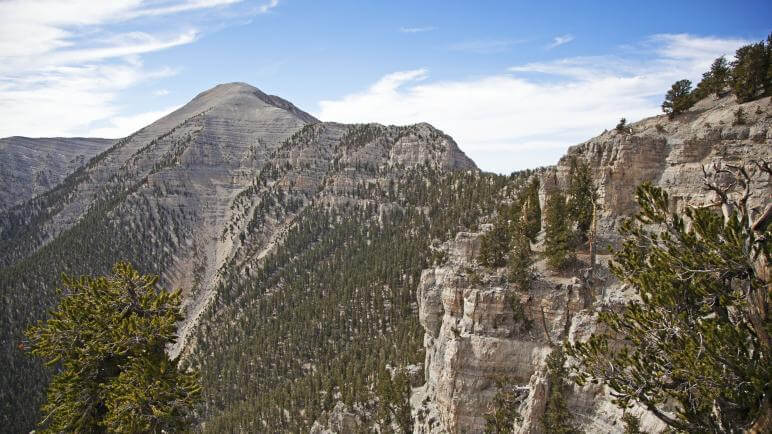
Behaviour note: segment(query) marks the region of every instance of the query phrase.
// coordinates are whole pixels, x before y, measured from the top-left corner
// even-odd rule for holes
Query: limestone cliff
[[[598,255],[594,276],[590,277],[586,268],[569,275],[558,275],[547,270],[543,260],[534,265],[538,277],[531,290],[525,294],[506,281],[503,269],[491,270],[478,266],[481,233],[463,232],[442,246],[447,258],[446,263],[423,271],[417,294],[420,320],[425,330],[425,385],[415,389],[411,398],[416,433],[443,432],[482,432],[499,384],[506,384],[518,393],[520,419],[515,426],[517,433],[542,433],[541,419],[549,386],[545,368],[545,359],[554,343],[586,339],[596,329],[596,312],[617,307],[636,295],[607,270],[608,255]],[[637,122],[622,130],[612,130],[570,149],[558,165],[538,172],[541,183],[541,204],[552,189],[566,188],[570,158],[579,158],[588,162],[593,172],[599,195],[598,231],[602,242],[613,244],[619,240],[618,229],[621,220],[635,211],[634,190],[641,183],[647,181],[666,189],[678,208],[712,202],[714,198],[702,186],[702,167],[718,163],[735,163],[755,159],[772,159],[772,108],[769,97],[738,106],[732,96],[718,100],[707,99],[674,120],[659,116]],[[568,404],[582,430],[595,433],[622,433],[621,413],[611,402],[609,392],[596,386],[575,387],[570,394]],[[760,179],[752,186],[751,207],[760,213],[770,202],[772,187],[769,179]],[[657,419],[637,407],[633,413],[641,416],[642,428],[649,432],[658,432],[664,427]],[[579,260],[589,265],[588,253],[579,251]],[[738,122],[736,112],[741,107],[745,115],[744,122]],[[520,314],[512,300],[517,300],[523,308]],[[538,252],[542,246],[538,242],[533,248]]]

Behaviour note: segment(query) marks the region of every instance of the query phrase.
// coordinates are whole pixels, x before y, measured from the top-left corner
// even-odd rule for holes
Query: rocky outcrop
[[[493,400],[500,385],[505,384],[518,390],[521,401],[518,410],[521,418],[514,431],[524,433],[542,432],[541,421],[549,385],[544,366],[546,357],[555,345],[567,340],[584,339],[595,330],[594,310],[598,306],[616,307],[629,297],[603,266],[598,266],[592,284],[579,277],[555,275],[548,272],[542,262],[535,264],[541,275],[529,292],[523,292],[505,279],[505,269],[488,270],[476,264],[482,233],[459,233],[455,239],[442,247],[448,254],[448,261],[441,266],[424,270],[418,289],[419,318],[426,331],[424,342],[426,352],[424,385],[415,389],[411,399],[414,413],[416,433],[449,432],[453,433],[484,432],[486,414],[491,413]],[[586,432],[618,432],[621,412],[612,405],[604,391],[596,387],[576,388],[569,395],[569,404],[576,420]],[[651,418],[644,418],[644,425],[652,429],[660,425]]]
[[[571,147],[555,168],[545,171],[542,176],[542,199],[551,189],[567,187],[571,158],[584,159],[592,168],[599,196],[598,233],[608,241],[615,241],[621,219],[635,211],[635,190],[642,182],[650,182],[667,190],[671,199],[676,203],[676,210],[682,210],[688,206],[701,206],[716,200],[702,188],[703,167],[711,167],[714,163],[735,164],[751,160],[772,159],[772,103],[769,97],[738,105],[734,96],[728,96],[720,99],[706,98],[685,113],[671,120],[664,115],[648,118],[628,125],[625,129],[608,131],[581,144]],[[751,206],[760,213],[770,198],[769,180],[758,180],[752,187]],[[738,124],[737,109],[742,109],[744,121]]]
[[[538,277],[527,294],[506,281],[504,269],[492,270],[477,266],[481,233],[458,233],[455,239],[442,245],[447,261],[443,264],[423,271],[417,295],[420,321],[425,330],[425,385],[414,389],[411,400],[417,433],[450,433],[482,432],[496,392],[503,383],[517,391],[520,419],[513,425],[516,433],[543,433],[541,421],[549,388],[544,360],[556,343],[586,339],[597,327],[597,311],[617,308],[635,296],[634,292],[616,280],[605,266],[611,256],[599,255],[592,278],[583,268],[570,275],[558,275],[547,270],[543,260],[534,265]],[[634,191],[641,182],[651,182],[667,190],[676,203],[676,209],[707,204],[715,199],[702,186],[702,167],[758,159],[772,160],[772,108],[769,97],[742,105],[746,120],[745,125],[735,125],[738,106],[732,96],[719,100],[706,100],[672,121],[662,116],[642,120],[621,131],[610,131],[570,149],[557,166],[540,171],[542,205],[550,191],[567,188],[571,158],[583,159],[591,166],[599,193],[598,229],[601,242],[618,242],[620,221],[635,212]],[[590,385],[581,388],[575,385],[567,398],[569,409],[583,432],[604,433],[622,432],[621,411],[612,404],[608,390]],[[751,189],[750,207],[760,213],[772,197],[770,179],[757,179]],[[660,421],[639,407],[630,411],[639,416],[645,432],[658,432],[664,428]],[[587,252],[579,252],[579,260],[589,265]]]

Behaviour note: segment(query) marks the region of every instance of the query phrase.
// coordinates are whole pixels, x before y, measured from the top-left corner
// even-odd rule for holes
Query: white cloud
[[[435,27],[431,26],[427,26],[423,27],[404,27],[400,28],[400,32],[405,33],[419,33],[432,31],[436,29]]]
[[[94,131],[117,133],[121,126],[130,128],[132,118],[141,118],[143,114],[127,116],[117,102],[120,93],[141,82],[170,76],[176,73],[175,69],[167,67],[149,70],[144,67],[140,55],[194,42],[200,34],[190,23],[176,29],[165,22],[152,21],[153,29],[149,29],[143,18],[156,17],[196,10],[225,6],[242,0],[118,0],[104,1],[82,0],[10,0],[0,2],[0,119],[0,137],[10,135],[47,136],[54,135],[85,135]],[[113,125],[114,129],[95,130],[93,124]],[[128,31],[112,32],[117,23]],[[143,31],[130,30],[142,26]],[[127,129],[122,135],[132,132]]]
[[[557,36],[553,38],[553,42],[546,47],[549,49],[555,48],[557,47],[568,43],[574,40],[574,36],[570,34],[565,34],[567,35],[563,35]]]
[[[191,0],[189,1],[152,8],[143,9],[139,9],[127,15],[130,18],[135,18],[143,16],[153,16],[164,15],[188,11],[227,5],[241,2],[243,0]]]
[[[155,91],[152,93],[156,96],[165,96],[170,94],[170,92],[166,89],[160,89]]]
[[[421,69],[388,74],[367,89],[338,99],[321,101],[316,118],[345,122],[378,122],[386,124],[410,124],[421,121],[429,122],[453,136],[463,150],[485,170],[503,172],[541,165],[554,164],[568,146],[584,141],[615,125],[620,117],[635,120],[660,113],[661,98],[673,82],[682,78],[697,79],[715,57],[728,53],[746,42],[738,39],[703,38],[686,35],[657,35],[642,43],[633,56],[607,56],[566,58],[544,63],[535,63],[513,67],[507,72],[474,79],[446,81],[431,81],[427,70]]]

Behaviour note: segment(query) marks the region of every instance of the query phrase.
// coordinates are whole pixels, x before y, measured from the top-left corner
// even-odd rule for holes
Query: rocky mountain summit
[[[582,341],[595,330],[598,311],[617,308],[636,295],[613,276],[606,265],[611,256],[599,254],[593,273],[589,273],[589,252],[579,252],[578,259],[586,265],[573,273],[562,274],[549,271],[543,259],[535,265],[539,277],[526,295],[505,281],[503,269],[491,270],[481,267],[478,261],[482,232],[462,232],[441,247],[448,259],[446,263],[423,271],[418,289],[419,317],[425,331],[425,385],[415,389],[412,398],[415,432],[483,432],[497,391],[508,386],[518,398],[520,419],[516,423],[516,433],[543,433],[541,422],[549,387],[544,360],[556,343]],[[603,134],[571,148],[557,166],[539,171],[541,204],[551,191],[567,188],[570,159],[575,158],[588,162],[598,189],[598,233],[601,245],[618,244],[620,222],[635,212],[634,191],[642,182],[650,182],[667,190],[678,211],[688,206],[703,206],[716,200],[703,184],[703,168],[718,164],[739,164],[772,158],[772,105],[769,97],[740,105],[731,96],[718,99],[708,98],[674,120],[658,115]],[[622,432],[621,411],[611,403],[609,391],[590,385],[581,388],[574,386],[568,398],[569,409],[584,432],[611,433]],[[763,177],[752,184],[749,205],[757,216],[772,202],[772,183]],[[631,411],[640,418],[644,432],[658,432],[665,428],[660,421],[639,407]],[[511,306],[515,296],[524,308],[524,317],[520,319]],[[533,246],[536,251],[542,250],[541,241]],[[739,109],[746,117],[737,121]]]

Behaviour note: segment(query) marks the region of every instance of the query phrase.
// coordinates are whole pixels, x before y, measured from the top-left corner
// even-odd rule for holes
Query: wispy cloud
[[[279,2],[279,0],[269,0],[268,2],[258,7],[258,11],[261,13],[266,13],[270,11],[272,9],[278,6]]]
[[[621,116],[634,120],[660,113],[661,98],[672,83],[681,78],[698,79],[714,58],[730,52],[747,42],[740,39],[707,38],[690,35],[657,35],[639,43],[632,55],[559,58],[549,62],[513,66],[506,72],[468,80],[432,81],[426,68],[388,74],[367,89],[332,100],[320,101],[317,118],[345,122],[379,122],[387,124],[409,124],[421,121],[428,121],[453,136],[459,144],[483,169],[503,172],[515,169],[555,163],[568,146],[581,142],[613,126]]]
[[[405,33],[419,33],[432,31],[437,29],[433,26],[425,26],[423,27],[404,27],[400,28],[400,32]]]
[[[155,16],[172,14],[200,9],[229,5],[241,2],[243,0],[190,0],[184,2],[168,4],[164,6],[143,8],[139,8],[128,13],[123,17],[131,19],[144,16]]]
[[[454,44],[449,47],[451,51],[457,51],[478,54],[492,54],[504,52],[510,50],[515,45],[525,42],[525,40],[497,39],[490,39],[488,40],[474,40],[461,42]]]
[[[575,38],[573,35],[569,34],[564,34],[566,35],[561,35],[554,37],[552,43],[550,43],[547,47],[548,49],[552,49],[557,47],[568,43],[574,40]]]
[[[200,10],[226,7],[242,0],[119,0],[104,2],[85,0],[11,0],[0,2],[0,119],[0,137],[10,135],[83,135],[94,131],[94,124],[113,125],[117,129],[101,131],[116,134],[120,126],[128,126],[131,118],[141,119],[142,114],[129,116],[122,114],[123,107],[118,105],[118,94],[140,83],[173,75],[178,71],[171,67],[145,68],[141,55],[195,42],[200,35],[194,22],[175,18],[176,25],[157,21],[158,17]],[[273,7],[278,3],[274,0],[264,6]]]
[[[160,89],[155,91],[152,93],[156,96],[165,96],[170,94],[169,90],[165,89]]]

